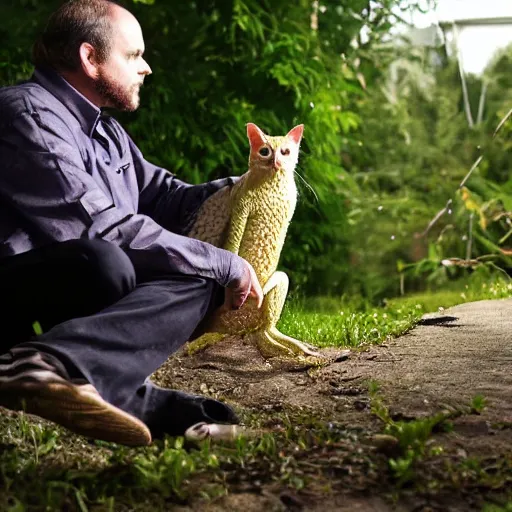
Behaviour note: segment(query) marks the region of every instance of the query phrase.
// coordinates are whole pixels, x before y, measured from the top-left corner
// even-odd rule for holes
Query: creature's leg
[[[258,332],[258,346],[263,355],[268,356],[282,355],[283,353],[291,355],[302,355],[317,356],[321,355],[305,343],[283,334],[277,330],[276,325],[281,315],[287,295],[289,283],[287,275],[283,272],[278,271],[273,274],[264,286],[263,291],[265,297],[263,305],[263,329]]]

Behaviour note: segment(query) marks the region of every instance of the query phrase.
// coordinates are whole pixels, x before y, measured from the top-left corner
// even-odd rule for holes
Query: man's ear
[[[88,77],[93,79],[97,79],[99,75],[97,56],[96,52],[93,46],[88,43],[83,42],[79,48],[79,52],[82,68],[84,72]]]

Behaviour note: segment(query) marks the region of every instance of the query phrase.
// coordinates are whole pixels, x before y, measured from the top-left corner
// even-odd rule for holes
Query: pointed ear
[[[291,139],[295,144],[299,144],[302,138],[304,128],[304,124],[300,124],[289,131],[286,137]]]
[[[264,133],[253,123],[247,123],[247,134],[250,144],[251,148],[257,149],[258,148],[267,142]]]

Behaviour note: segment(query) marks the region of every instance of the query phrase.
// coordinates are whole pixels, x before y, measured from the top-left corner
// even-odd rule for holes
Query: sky
[[[503,47],[512,42],[512,23],[511,25],[485,26],[473,26],[459,29],[459,46],[464,69],[469,73],[480,74],[496,50]],[[413,23],[419,27],[426,27],[438,21],[448,21],[472,18],[512,17],[512,0],[438,0],[438,6],[437,10],[424,15],[418,14],[413,17]]]

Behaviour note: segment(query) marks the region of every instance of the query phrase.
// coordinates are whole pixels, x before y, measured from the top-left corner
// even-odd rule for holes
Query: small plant
[[[442,453],[442,447],[436,447],[427,453],[426,449],[427,443],[435,428],[450,428],[449,418],[459,415],[459,411],[442,411],[432,416],[411,421],[394,421],[391,416],[387,407],[380,396],[378,383],[370,381],[368,385],[371,403],[371,412],[385,424],[384,434],[391,436],[397,440],[399,455],[388,459],[389,466],[399,486],[414,480],[414,467],[417,461],[421,460],[427,455],[431,456]]]
[[[393,423],[393,421],[390,416],[388,407],[385,405],[379,392],[380,391],[380,387],[377,381],[371,379],[368,383],[368,387],[370,399],[371,407],[371,412],[377,417],[386,425]]]
[[[483,410],[487,405],[487,399],[482,395],[477,395],[472,398],[470,405],[470,409],[472,414],[481,414]]]
[[[176,496],[183,499],[186,495],[185,482],[188,477],[198,470],[199,466],[208,467],[218,467],[218,461],[217,456],[209,452],[208,443],[203,443],[203,449],[197,454],[188,453],[183,447],[183,438],[179,437],[175,439],[165,438],[163,448],[156,445],[145,453],[136,457],[133,462],[133,470],[137,475],[137,485],[147,490],[155,490],[164,497]]]

